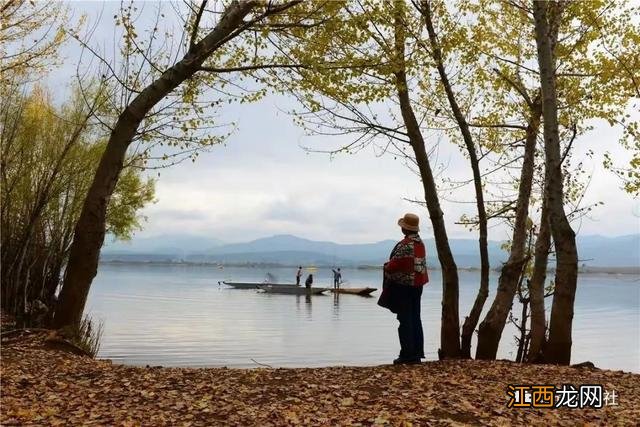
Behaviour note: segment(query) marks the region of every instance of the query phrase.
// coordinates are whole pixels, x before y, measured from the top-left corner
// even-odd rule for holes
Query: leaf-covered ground
[[[430,362],[412,366],[346,367],[311,369],[142,368],[122,366],[45,348],[44,334],[33,333],[3,338],[1,353],[1,425],[143,425],[147,426],[202,425],[272,426],[289,425],[498,425],[635,425],[640,418],[640,375],[619,372],[562,367],[519,365],[507,362],[454,361],[446,362]],[[507,409],[506,385],[510,383],[537,384],[601,384],[619,394],[618,406],[608,406],[602,409]]]

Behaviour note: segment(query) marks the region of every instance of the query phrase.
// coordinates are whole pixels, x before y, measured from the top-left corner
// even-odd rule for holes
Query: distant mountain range
[[[109,262],[179,262],[241,264],[265,264],[333,266],[344,266],[379,265],[388,259],[389,253],[395,244],[396,240],[386,240],[374,243],[362,244],[342,244],[326,241],[314,241],[290,235],[277,235],[242,243],[227,244],[217,239],[199,236],[183,235],[164,235],[147,238],[136,238],[131,242],[107,242],[102,252],[101,260]],[[577,237],[580,263],[590,267],[640,267],[640,234],[615,237],[593,236],[581,236]],[[458,266],[465,268],[479,267],[480,263],[477,240],[469,239],[450,239],[450,245]],[[507,253],[500,248],[502,242],[489,241],[489,250],[491,265],[496,268],[507,259]],[[434,239],[426,239],[430,267],[437,264]]]

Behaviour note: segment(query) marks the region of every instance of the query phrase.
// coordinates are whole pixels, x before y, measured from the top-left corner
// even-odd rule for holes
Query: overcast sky
[[[224,110],[222,121],[237,121],[239,128],[224,145],[201,155],[195,164],[188,162],[162,171],[156,185],[157,202],[143,210],[148,221],[139,236],[166,234],[197,234],[228,241],[244,241],[276,234],[293,234],[306,238],[347,243],[363,243],[398,237],[397,218],[409,210],[420,214],[424,230],[423,235],[431,236],[427,211],[402,199],[423,197],[418,178],[400,162],[389,156],[378,157],[373,150],[331,158],[322,154],[307,154],[300,146],[312,146],[319,149],[339,146],[340,141],[330,137],[307,137],[284,112],[295,106],[293,99],[273,95],[251,105],[232,106]],[[574,143],[578,159],[590,147],[597,153],[593,160],[585,160],[584,168],[594,174],[584,203],[599,201],[606,203],[574,226],[580,234],[622,235],[640,232],[640,202],[622,191],[619,180],[601,167],[602,153],[608,149],[621,164],[628,155],[616,145],[619,132],[597,122],[594,131]],[[72,2],[71,6],[77,13],[86,12],[93,23],[104,6],[104,14],[97,33],[108,43],[113,37],[112,18],[120,2]],[[474,204],[442,200],[449,236],[461,238],[476,238],[477,234],[453,223],[464,213],[474,215]],[[438,161],[448,164],[447,174],[458,177],[470,177],[467,163],[458,150],[445,141],[440,144]],[[69,81],[80,48],[73,40],[65,49],[66,65],[50,76],[49,82],[59,95]],[[474,202],[472,188],[453,194],[444,194],[445,199]],[[490,240],[508,239],[508,232],[503,226],[490,229]]]

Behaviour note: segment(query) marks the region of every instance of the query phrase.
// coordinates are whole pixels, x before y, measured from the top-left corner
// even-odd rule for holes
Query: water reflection
[[[340,294],[338,293],[333,293],[333,319],[337,321],[340,317]]]
[[[204,366],[255,366],[251,358],[275,366],[304,366],[359,365],[389,363],[397,353],[397,323],[393,315],[376,304],[379,291],[369,298],[344,294],[322,296],[267,294],[253,290],[239,290],[217,285],[218,280],[237,279],[261,282],[265,272],[258,269],[226,269],[222,271],[208,267],[101,265],[89,297],[87,308],[93,316],[104,321],[105,328],[100,356],[122,363],[143,365]],[[573,362],[592,360],[598,367],[640,371],[640,288],[637,283],[610,275],[581,277],[575,302]],[[433,274],[421,300],[427,357],[435,359],[439,341],[441,288],[438,274]],[[460,272],[460,316],[471,308],[477,289],[477,275],[472,272]],[[378,271],[354,270],[349,272],[351,287],[373,286],[380,289]],[[505,329],[498,357],[514,359],[515,355],[513,339],[516,330],[510,325]],[[330,269],[324,275],[321,269],[315,277],[319,286],[330,285]]]
[[[311,295],[305,295],[305,305],[306,309],[307,317],[308,320],[312,320],[312,299]]]

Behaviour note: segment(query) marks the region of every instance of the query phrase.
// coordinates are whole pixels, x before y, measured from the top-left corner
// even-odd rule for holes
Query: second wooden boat
[[[368,296],[373,292],[377,290],[376,288],[365,287],[363,288],[340,288],[330,289],[330,291],[334,293],[345,294],[351,294],[363,296]]]
[[[321,288],[315,287],[307,288],[304,286],[272,284],[262,284],[258,288],[268,293],[296,294],[297,295],[315,295],[320,294],[326,291],[326,288]]]

